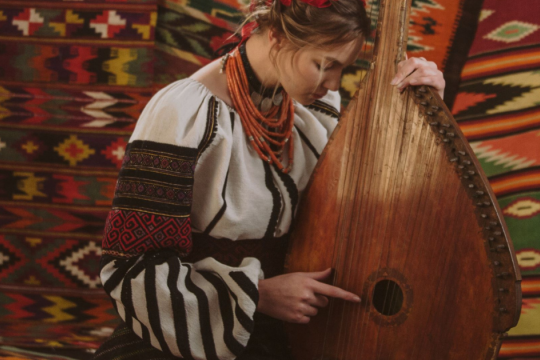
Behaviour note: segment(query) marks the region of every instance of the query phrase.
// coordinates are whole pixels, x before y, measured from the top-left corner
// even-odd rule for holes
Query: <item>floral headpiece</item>
[[[299,0],[310,5],[314,6],[318,8],[324,8],[328,7],[332,5],[332,2],[339,1],[337,0]],[[281,3],[285,6],[290,6],[292,2],[292,0],[280,0]],[[366,0],[360,0],[363,4],[365,8],[366,6]]]
[[[331,6],[332,0],[301,0],[301,1],[310,5],[315,6],[319,8],[325,8]],[[292,0],[280,0],[283,5],[286,6],[290,6],[292,2]]]
[[[334,1],[335,3],[340,0],[299,0],[309,5],[314,6],[318,8],[323,8],[330,7]],[[241,34],[242,38],[241,43],[245,42],[251,35],[252,33],[258,26],[257,22],[252,22],[245,25],[242,29]],[[266,6],[270,7],[274,1],[280,1],[282,5],[286,6],[290,6],[293,0],[266,0]],[[261,2],[256,0],[252,2],[250,8],[250,12],[254,11],[256,7],[257,3]],[[367,7],[366,0],[360,0],[365,8]]]
[[[309,5],[314,6],[318,8],[324,8],[328,7],[332,5],[332,2],[335,2],[339,0],[299,0]],[[283,6],[290,6],[292,2],[292,0],[279,0]],[[267,6],[271,6],[274,0],[267,0],[266,3]],[[361,1],[365,8],[367,6],[366,1],[367,0],[358,0]],[[254,9],[255,3],[252,3],[251,8],[252,11]]]

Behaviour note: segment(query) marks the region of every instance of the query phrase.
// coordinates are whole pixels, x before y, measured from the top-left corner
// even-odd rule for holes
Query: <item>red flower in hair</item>
[[[310,5],[320,8],[325,8],[330,6],[331,5],[331,1],[329,0],[299,0]],[[281,3],[286,6],[290,6],[292,1],[293,0],[281,0]]]
[[[325,8],[331,6],[332,1],[339,1],[337,0],[299,0],[313,6],[320,8]],[[283,5],[286,6],[290,6],[292,1],[293,0],[280,0]],[[365,9],[366,5],[366,0],[358,0],[363,3]]]
[[[325,8],[331,6],[331,1],[329,0],[301,0],[304,2],[310,5],[315,6],[319,8]]]

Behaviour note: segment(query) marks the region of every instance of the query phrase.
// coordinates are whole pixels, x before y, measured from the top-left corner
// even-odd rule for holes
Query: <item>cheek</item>
[[[319,79],[321,79],[321,72],[314,66],[309,65],[299,69],[297,76],[298,82],[302,84],[302,88],[309,92],[311,92],[317,89],[319,84]]]

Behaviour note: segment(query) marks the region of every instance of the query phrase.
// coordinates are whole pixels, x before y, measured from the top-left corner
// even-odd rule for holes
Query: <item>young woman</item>
[[[298,202],[319,156],[338,121],[340,104],[338,90],[342,70],[357,58],[370,27],[364,6],[360,0],[275,0],[252,4],[250,22],[244,27],[242,43],[228,55],[206,66],[189,78],[173,83],[156,94],[143,111],[126,151],[104,237],[101,279],[124,323],[96,353],[95,359],[171,359],[177,357],[191,359],[287,359],[288,353],[281,321],[307,323],[332,297],[353,302],[361,301],[357,295],[322,282],[329,274],[329,269],[311,273],[282,274],[283,258]],[[443,95],[444,81],[435,64],[422,59],[412,58],[399,64],[399,70],[393,82],[398,91],[411,84],[433,86]]]

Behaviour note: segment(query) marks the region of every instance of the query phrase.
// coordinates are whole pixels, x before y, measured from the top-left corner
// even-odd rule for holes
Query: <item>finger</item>
[[[423,68],[417,70],[410,76],[406,78],[396,86],[399,90],[403,90],[406,86],[411,85],[427,85],[432,86],[437,88],[440,86],[444,87],[444,82],[443,78],[437,70]]]
[[[316,272],[308,272],[304,273],[306,276],[312,279],[320,281],[321,280],[327,279],[331,274],[332,273],[332,269],[330,268],[327,269],[322,271]]]
[[[437,66],[434,62],[430,62],[425,60],[425,58],[412,58],[398,63],[398,71],[396,75],[392,81],[391,80],[391,85],[396,85],[403,81],[404,79],[413,74],[415,74],[421,70],[424,71],[430,71],[434,73],[438,71]]]
[[[306,324],[310,322],[311,318],[307,316],[303,316],[299,319],[291,322],[301,324]]]
[[[322,308],[326,307],[328,305],[329,301],[327,297],[322,295],[315,294],[313,299],[310,301],[309,302],[310,305],[315,307]]]
[[[437,77],[419,77],[421,78],[414,79],[414,81],[410,80],[410,85],[416,86],[425,85],[433,87],[438,92],[442,99],[444,96],[445,82],[443,78]]]
[[[416,70],[419,64],[417,60],[415,58],[404,61],[402,65],[391,82],[391,85],[395,85],[400,83],[401,82],[408,76]]]
[[[408,84],[416,86],[423,85],[431,86],[438,90],[438,91],[444,88],[444,84],[439,78],[431,76],[425,76],[421,77],[416,77],[409,80],[408,79]]]
[[[347,301],[356,302],[360,302],[361,300],[359,296],[355,294],[342,289],[338,287],[326,284],[320,282],[316,282],[313,286],[313,291],[320,295],[329,296],[335,298],[339,298]]]
[[[302,312],[306,316],[312,317],[317,315],[318,314],[318,310],[317,308],[312,306],[306,305]]]

